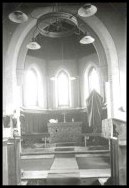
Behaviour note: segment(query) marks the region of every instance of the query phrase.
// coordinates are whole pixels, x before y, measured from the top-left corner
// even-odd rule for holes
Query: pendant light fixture
[[[35,31],[34,29],[32,40],[28,43],[26,47],[31,50],[37,50],[41,48],[40,44],[38,44],[38,42],[36,40],[35,33],[37,29],[37,25]]]
[[[32,41],[28,43],[26,47],[31,50],[37,50],[41,48],[41,47],[37,42],[32,40]]]
[[[78,14],[79,16],[84,17],[89,17],[93,15],[97,12],[97,7],[89,3],[85,3],[87,4],[84,4],[84,7],[83,5],[80,9],[79,7]]]
[[[84,35],[84,31],[83,33],[80,29],[80,27],[84,25],[85,24],[82,24],[78,26],[78,31],[74,33],[79,36],[79,38],[82,36],[84,36],[80,39],[79,40],[81,41],[78,41],[82,44],[90,44],[94,42],[96,40],[91,36],[90,35],[87,31]]]
[[[82,39],[81,37],[80,43],[83,44],[90,44],[94,42],[95,40],[92,36],[91,37],[87,31],[87,33]]]
[[[19,10],[15,11],[9,14],[9,18],[12,22],[19,23],[23,23],[27,21],[28,20],[28,16],[26,14]]]
[[[18,5],[13,12],[11,12],[8,16],[8,17],[10,20],[11,21],[15,23],[23,23],[27,21],[28,21],[29,17],[29,16],[34,19],[38,19],[37,18],[32,16],[31,11],[28,12],[28,11],[30,7],[31,6],[27,4],[29,3],[24,4],[22,3],[18,3]],[[24,11],[26,7],[27,9],[28,14],[27,12],[27,14],[22,11],[23,9]],[[23,7],[20,6],[24,5],[23,6]]]
[[[94,42],[95,40],[93,37],[89,36],[84,36],[80,41],[81,44],[90,44]]]

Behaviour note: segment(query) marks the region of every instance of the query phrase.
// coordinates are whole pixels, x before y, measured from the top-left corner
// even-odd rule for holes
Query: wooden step
[[[54,149],[56,150],[54,151],[74,151],[74,147],[58,147]]]
[[[83,169],[79,170],[80,174],[80,178],[107,178],[111,177],[111,169],[107,168],[109,169]]]
[[[78,150],[75,149],[74,151],[56,151],[46,152],[42,151],[40,152],[33,152],[33,150],[28,152],[25,152],[20,154],[21,156],[28,155],[47,155],[54,154],[63,153],[61,154],[65,153],[63,154],[67,153],[80,154],[99,154],[100,153],[101,154],[106,153],[104,154],[109,153],[111,152],[108,150],[86,150],[84,147],[85,150],[82,149]]]
[[[56,147],[71,146],[76,146],[76,142],[59,142],[61,143],[56,143]]]
[[[48,171],[24,171],[21,177],[22,180],[33,179],[46,179],[48,175]]]
[[[20,184],[21,185],[27,185],[28,181],[26,180],[22,180]]]

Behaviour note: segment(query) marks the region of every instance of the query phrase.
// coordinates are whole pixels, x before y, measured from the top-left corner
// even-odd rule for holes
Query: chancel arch
[[[108,65],[108,79],[110,87],[110,94],[111,98],[110,100],[111,104],[110,115],[111,116],[113,117],[119,104],[118,103],[118,95],[116,99],[116,92],[119,93],[119,83],[118,79],[119,75],[118,64],[118,59],[115,45],[113,40],[105,25],[103,24],[99,18],[95,16],[91,16],[91,17],[87,19],[85,18],[80,18],[79,16],[80,21],[82,20],[84,24],[87,24],[93,31],[97,37],[98,37],[103,49],[103,55],[105,58]],[[10,97],[7,97],[7,104],[13,106],[12,101],[15,101],[14,96],[15,91],[17,86],[17,81],[16,70],[22,73],[21,74],[20,76],[23,76],[23,69],[20,70],[18,67],[18,63],[17,61],[22,44],[25,39],[27,35],[35,25],[36,23],[36,19],[30,18],[27,23],[21,25],[17,27],[16,31],[14,33],[8,49],[8,54],[7,59],[5,59],[6,63],[11,65],[12,63],[12,76],[10,73],[10,76],[13,80],[13,84],[11,81],[10,84],[10,88],[12,88],[12,97],[10,102]],[[34,13],[34,17],[38,18],[44,14],[51,11],[51,7],[46,7],[44,8],[36,9],[32,12],[32,16]],[[100,60],[100,64],[103,65],[103,63],[101,57],[101,49],[96,47],[99,45],[96,41],[95,46]],[[70,7],[65,6],[63,9],[67,12],[75,13],[77,8],[75,5],[75,9]],[[22,55],[24,56],[27,54],[25,53]],[[23,63],[24,66],[24,62],[20,62]],[[21,65],[21,67],[25,67],[23,66]],[[115,86],[115,87],[112,86],[116,85]],[[11,50],[14,49],[13,51]]]

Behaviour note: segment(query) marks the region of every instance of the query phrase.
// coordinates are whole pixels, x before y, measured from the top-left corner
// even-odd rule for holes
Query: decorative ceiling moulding
[[[53,7],[51,6],[47,7],[43,8],[45,7],[37,8],[34,10],[33,11],[31,14],[33,18],[39,19],[40,17],[45,15],[49,13],[53,13]],[[78,17],[77,11],[78,11],[79,6],[71,6],[73,7],[66,5],[68,6],[65,6],[61,7],[61,12],[63,12],[71,14]]]
[[[41,18],[40,17],[37,21],[37,26],[39,33],[45,36],[54,38],[70,36],[71,35],[75,32],[75,30],[78,26],[78,22],[76,17],[69,13],[61,12],[54,12],[43,15]]]

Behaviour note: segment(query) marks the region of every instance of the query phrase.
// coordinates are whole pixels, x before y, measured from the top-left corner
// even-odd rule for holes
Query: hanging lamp
[[[35,34],[37,29],[37,25],[36,28],[33,33],[32,40],[28,43],[26,47],[31,50],[37,50],[41,48],[40,44],[36,41],[36,37]]]
[[[26,47],[31,50],[37,50],[41,48],[41,47],[36,41],[32,41],[28,43]]]
[[[19,23],[23,23],[27,21],[28,20],[28,16],[26,14],[19,10],[15,11],[9,14],[9,18],[12,22]]]
[[[97,7],[89,3],[84,4],[80,9],[79,7],[78,14],[78,15],[82,17],[89,17],[93,15],[97,12]]]
[[[94,42],[96,40],[91,36],[89,36],[91,35],[87,32],[84,37],[81,38],[80,43],[83,44],[90,44]]]
[[[95,40],[93,37],[89,36],[84,36],[80,41],[81,44],[90,44],[94,42]]]

